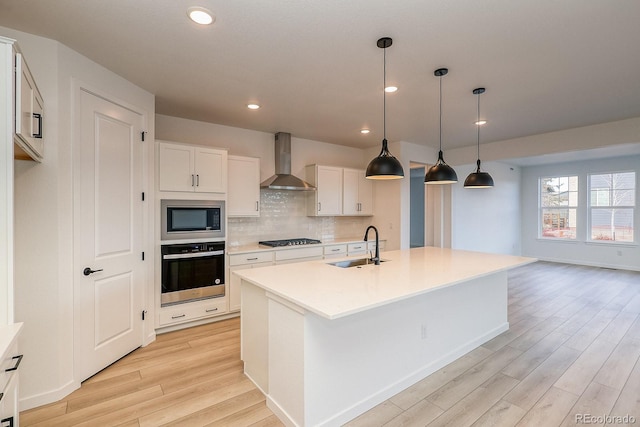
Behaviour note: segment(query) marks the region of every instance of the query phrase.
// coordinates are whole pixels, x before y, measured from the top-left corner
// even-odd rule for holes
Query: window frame
[[[562,242],[578,242],[578,237],[579,223],[578,218],[579,210],[581,206],[580,199],[580,183],[581,179],[578,174],[569,174],[565,175],[556,175],[552,176],[548,175],[538,177],[538,238],[544,240]],[[559,206],[555,207],[551,206],[543,206],[543,182],[546,180],[560,180],[566,178],[568,182],[571,178],[575,178],[577,182],[576,187],[574,191],[576,196],[576,204],[574,205]],[[575,232],[573,237],[554,236],[544,235],[544,210],[554,210],[558,211],[563,210],[574,211],[575,223],[574,227]],[[567,189],[567,193],[571,190]]]
[[[587,219],[586,242],[598,244],[623,245],[635,245],[638,239],[635,227],[637,212],[637,187],[638,173],[634,170],[617,170],[615,171],[608,171],[587,173]],[[633,174],[633,188],[627,188],[622,190],[632,190],[634,205],[617,205],[613,204],[594,206],[592,204],[592,176],[605,175],[625,174],[628,173]],[[593,239],[593,212],[599,210],[606,210],[609,209],[631,209],[631,224],[633,236],[633,240],[597,239]],[[608,190],[610,192],[617,190],[610,186]],[[610,202],[613,197],[609,196]]]

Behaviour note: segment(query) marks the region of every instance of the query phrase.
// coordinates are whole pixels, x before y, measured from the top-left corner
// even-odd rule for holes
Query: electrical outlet
[[[618,250],[617,253],[618,256],[622,256],[622,250]]]
[[[421,339],[425,340],[427,337],[427,328],[426,324],[422,324],[421,327]]]

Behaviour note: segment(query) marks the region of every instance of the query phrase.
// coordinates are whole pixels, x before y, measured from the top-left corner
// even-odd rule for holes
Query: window
[[[546,177],[540,178],[540,211],[541,237],[547,238],[570,239],[576,239],[576,216],[578,204],[578,176],[565,176],[563,177]]]
[[[634,242],[634,236],[635,181],[636,183],[635,172],[596,174],[589,175],[590,210],[589,214],[590,236],[591,241]]]

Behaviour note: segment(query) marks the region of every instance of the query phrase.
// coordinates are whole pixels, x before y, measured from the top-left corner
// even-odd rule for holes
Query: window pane
[[[601,241],[634,242],[634,232],[633,223],[634,209],[630,208],[607,209],[605,208],[591,208],[591,239]]]
[[[546,237],[568,239],[576,239],[576,209],[568,208],[570,209],[542,209],[542,237]]]

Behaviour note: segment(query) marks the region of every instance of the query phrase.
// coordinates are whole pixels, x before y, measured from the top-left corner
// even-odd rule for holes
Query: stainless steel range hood
[[[314,191],[315,187],[297,177],[291,175],[291,134],[282,132],[275,133],[275,175],[262,182],[260,188],[265,189],[303,191]]]

